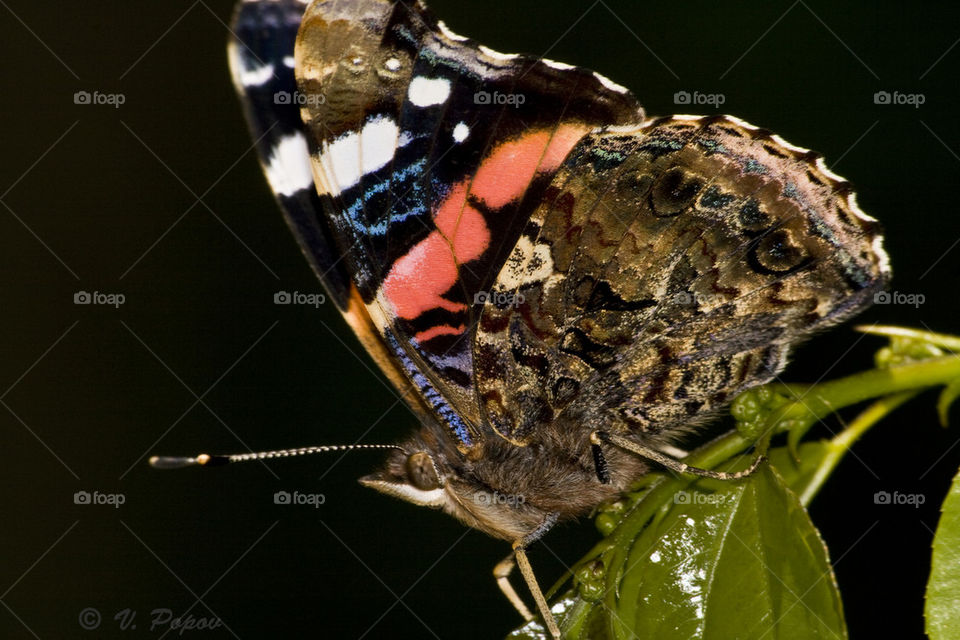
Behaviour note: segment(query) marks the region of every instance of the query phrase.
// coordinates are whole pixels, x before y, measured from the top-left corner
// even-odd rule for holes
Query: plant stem
[[[807,506],[854,443],[874,425],[884,417],[906,402],[917,396],[920,391],[906,391],[878,400],[865,410],[843,431],[828,442],[828,452],[824,457],[807,486],[799,497],[801,504]]]
[[[960,356],[950,355],[891,367],[887,369],[875,369],[813,386],[782,384],[770,385],[773,390],[793,396],[797,399],[778,413],[778,421],[794,419],[807,420],[816,420],[847,406],[871,399],[901,392],[945,385],[960,377]]]
[[[859,326],[855,329],[864,333],[892,338],[905,338],[910,340],[928,343],[954,351],[960,351],[960,337],[945,334],[941,334],[903,327],[893,326],[875,325],[873,326]]]

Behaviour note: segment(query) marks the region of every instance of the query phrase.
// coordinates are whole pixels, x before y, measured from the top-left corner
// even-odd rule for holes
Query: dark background
[[[0,10],[2,157],[0,165],[0,291],[3,313],[0,353],[1,434],[0,637],[12,638],[161,637],[149,630],[151,609],[167,608],[201,617],[219,616],[239,638],[497,638],[521,621],[497,590],[489,570],[510,549],[437,513],[379,496],[354,482],[382,458],[377,452],[340,455],[208,471],[155,472],[145,464],[150,454],[275,448],[331,443],[395,441],[415,425],[332,307],[277,307],[272,302],[274,291],[321,291],[284,225],[260,173],[228,75],[225,50],[232,0],[49,2],[2,0]],[[960,255],[956,186],[960,175],[960,120],[956,119],[960,10],[958,3],[794,2],[500,1],[433,0],[432,7],[451,27],[502,51],[523,50],[594,68],[634,90],[651,114],[716,111],[673,104],[676,91],[725,94],[722,109],[824,153],[835,170],[858,184],[861,206],[886,224],[897,292],[925,295],[925,304],[875,306],[859,320],[960,332],[957,274]],[[923,592],[938,509],[960,461],[956,432],[937,426],[932,395],[923,396],[874,429],[844,462],[810,509],[831,550],[853,637],[921,638]],[[846,325],[814,340],[798,353],[784,379],[810,382],[867,368],[881,340],[861,337]],[[533,550],[533,564],[546,586],[598,538],[590,521],[558,529]],[[273,504],[275,490],[323,493],[327,502],[318,509]],[[73,305],[75,291],[123,293],[127,301],[121,308]],[[74,105],[79,90],[125,94],[123,107]],[[923,507],[874,505],[879,490],[924,494]],[[74,505],[74,492],[123,493],[123,507]],[[923,106],[876,105],[872,96],[878,91],[924,94]],[[99,631],[82,631],[77,616],[90,606],[103,614]],[[136,629],[120,632],[114,614],[136,610]],[[222,629],[193,637],[232,637]]]

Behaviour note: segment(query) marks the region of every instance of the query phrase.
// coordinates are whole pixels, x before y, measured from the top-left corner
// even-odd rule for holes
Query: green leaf
[[[840,599],[824,545],[802,506],[773,469],[766,466],[742,483],[698,482],[692,491],[678,493],[668,513],[641,533],[634,543],[627,562],[628,571],[621,583],[616,615],[610,618],[616,637],[656,638],[660,640],[727,640],[731,638],[776,640],[847,637]]]
[[[942,426],[947,427],[949,422],[948,417],[950,407],[960,396],[960,379],[956,379],[946,386],[940,394],[937,407],[940,420]]]
[[[954,479],[951,489],[941,508],[942,513],[933,544],[932,565],[931,574],[927,585],[925,609],[926,631],[931,640],[950,640],[960,637],[960,473]]]
[[[756,474],[740,482],[701,480],[692,484],[669,478],[660,488],[631,500],[619,528],[575,568],[574,588],[557,601],[554,609],[566,637],[571,640],[670,639],[725,640],[729,638],[784,640],[816,638],[845,640],[847,636],[840,599],[823,542],[790,486],[771,464],[764,464]],[[813,470],[822,464],[826,442],[804,444],[802,461],[798,466],[783,447],[771,450],[772,464],[780,467],[794,486],[807,487]],[[548,639],[541,625],[532,622],[510,636],[515,640]],[[609,546],[614,538],[621,540],[614,546]],[[721,466],[732,471],[733,463]]]
[[[770,450],[767,455],[770,462],[775,468],[791,491],[798,496],[806,495],[811,486],[816,482],[818,471],[831,450],[828,441],[815,441],[802,444],[796,453],[796,458],[788,447],[778,447]]]

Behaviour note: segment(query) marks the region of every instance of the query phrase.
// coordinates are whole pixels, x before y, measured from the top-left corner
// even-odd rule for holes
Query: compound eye
[[[440,481],[438,477],[431,457],[428,453],[422,452],[418,452],[409,456],[407,460],[407,474],[411,484],[418,489],[426,491],[437,489],[440,485]]]

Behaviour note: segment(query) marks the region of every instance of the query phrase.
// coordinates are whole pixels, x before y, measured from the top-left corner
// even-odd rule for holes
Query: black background
[[[373,493],[354,481],[379,463],[380,454],[358,453],[275,463],[222,469],[159,473],[145,465],[149,454],[274,448],[355,441],[392,442],[415,425],[332,307],[277,307],[272,302],[274,291],[320,292],[275,207],[254,156],[227,71],[225,48],[231,0],[49,3],[3,0],[0,15],[3,105],[0,216],[2,507],[0,583],[0,637],[12,638],[160,637],[149,630],[151,609],[190,610],[197,617],[219,616],[238,638],[496,638],[520,622],[489,574],[509,548],[447,518]],[[859,320],[960,332],[957,274],[960,255],[956,186],[960,175],[956,80],[960,62],[960,6],[955,3],[795,2],[574,2],[433,0],[432,7],[453,28],[502,51],[524,50],[596,69],[634,90],[651,114],[716,111],[710,106],[676,106],[674,92],[723,93],[722,109],[824,153],[833,169],[858,184],[861,206],[885,223],[898,293],[925,295],[923,306],[877,305]],[[922,637],[922,594],[938,507],[960,462],[956,431],[939,428],[929,393],[874,429],[844,462],[810,510],[832,552],[852,636]],[[867,368],[880,342],[843,326],[801,348],[784,379],[810,382]],[[590,522],[558,529],[532,552],[542,583],[548,585],[598,538]],[[323,493],[327,501],[320,509],[274,505],[275,490]],[[75,291],[124,293],[122,308],[73,305]],[[80,490],[125,494],[123,507],[74,505],[73,494]],[[873,504],[879,490],[924,494],[922,508]],[[125,94],[121,108],[73,104],[80,90]],[[924,94],[922,107],[874,104],[875,91]],[[96,632],[82,631],[77,617],[87,606],[100,610],[104,621]],[[126,608],[137,612],[137,629],[121,633],[113,616]],[[222,629],[193,637],[232,637]]]

